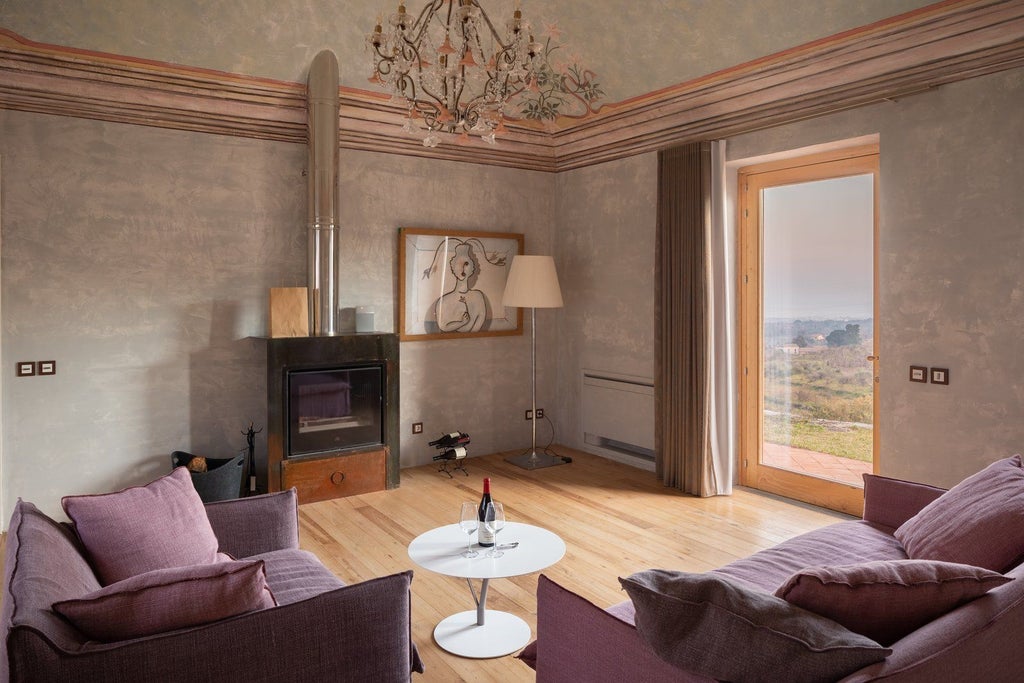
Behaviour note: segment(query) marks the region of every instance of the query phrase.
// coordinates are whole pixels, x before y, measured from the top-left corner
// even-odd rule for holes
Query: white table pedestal
[[[494,658],[510,654],[524,647],[530,640],[531,630],[528,624],[520,618],[507,612],[492,610],[485,610],[485,625],[477,625],[477,610],[471,610],[455,614],[444,619],[435,627],[434,638],[439,646],[450,653],[469,658]]]

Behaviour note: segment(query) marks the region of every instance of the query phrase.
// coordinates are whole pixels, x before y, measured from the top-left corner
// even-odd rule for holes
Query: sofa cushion
[[[286,605],[301,601],[344,586],[344,582],[340,580],[323,565],[316,555],[308,551],[297,549],[283,549],[259,554],[247,559],[260,560],[265,563],[268,583],[279,605]]]
[[[992,571],[966,565],[923,560],[900,560],[831,567],[810,567],[792,576],[774,594],[790,603],[829,618],[884,645],[889,645],[934,619],[1012,579]]]
[[[67,619],[91,640],[106,642],[126,640],[209,623],[254,610],[277,606],[267,583],[262,560],[195,565],[154,570],[107,586],[80,598],[55,602],[52,609]]]
[[[787,681],[791,683],[834,680],[887,657],[891,650],[828,619],[796,607],[779,598],[723,576],[658,570],[647,570],[619,580],[635,605],[636,628],[658,656],[681,669],[720,680],[739,681]]]
[[[0,632],[8,642],[15,632],[28,631],[66,649],[74,648],[82,642],[80,634],[50,609],[52,601],[85,594],[101,587],[95,575],[82,553],[81,543],[67,525],[60,525],[32,504],[18,499],[7,529],[4,568],[4,579],[0,604]],[[10,680],[9,668],[13,655],[9,652],[0,656],[0,681]]]
[[[62,499],[62,506],[73,523],[101,582],[106,585],[158,569],[218,562],[218,542],[211,527],[202,502],[195,490],[188,472],[183,466],[147,485],[102,495],[69,496]]]
[[[891,530],[861,520],[841,522],[817,529],[792,538],[772,547],[714,570],[710,573],[739,580],[771,593],[788,578],[805,567],[826,564],[842,565],[881,560],[908,559],[900,543],[893,538]]]
[[[1024,556],[1024,473],[1020,454],[996,462],[953,487],[895,530],[894,535],[903,545],[911,559],[928,559],[972,565],[1004,573]]]

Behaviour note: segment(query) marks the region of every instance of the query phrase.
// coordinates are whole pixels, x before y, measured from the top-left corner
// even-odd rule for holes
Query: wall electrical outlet
[[[528,421],[532,420],[533,416],[533,411],[529,409],[528,408],[525,412],[525,417],[524,419]]]
[[[413,422],[412,425],[412,432],[414,435],[418,434],[422,434],[423,430],[423,422]]]
[[[538,420],[543,419],[544,417],[544,409],[542,408],[537,408],[536,412],[536,416]]]

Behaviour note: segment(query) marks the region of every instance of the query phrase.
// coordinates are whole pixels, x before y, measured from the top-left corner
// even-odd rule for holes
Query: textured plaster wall
[[[559,174],[556,237],[559,273],[565,301],[558,323],[558,413],[549,411],[557,423],[558,442],[577,447],[583,447],[580,407],[581,380],[583,368],[652,378],[654,365],[654,249],[656,220],[657,154],[647,154]]]
[[[880,133],[881,190],[880,207],[880,313],[879,317],[881,474],[948,486],[996,459],[1023,451],[1024,359],[1020,340],[1024,337],[1024,282],[1021,265],[1024,254],[1024,169],[1019,156],[1024,144],[1024,70],[1020,69],[948,85],[917,96],[729,140],[728,155],[733,160],[872,133]],[[909,383],[908,368],[911,364],[950,368],[950,386]]]
[[[398,3],[392,0],[208,0],[188,2],[154,0],[5,0],[0,3],[0,25],[36,41],[288,81],[304,81],[309,62],[320,49],[333,49],[339,56],[341,84],[369,90],[370,60],[364,41],[377,19],[395,12]],[[577,54],[594,73],[609,102],[626,99],[929,4],[931,0],[633,0],[590,2],[575,0],[524,1],[522,10],[541,40],[550,34],[548,24],[557,24],[562,51],[553,55],[557,62]],[[511,14],[514,0],[485,0],[482,4],[500,28]],[[425,3],[411,2],[408,11],[417,12]]]
[[[266,287],[302,284],[304,203],[302,147],[5,111],[0,113],[0,155],[4,156],[2,285],[4,355],[14,360],[57,360],[56,377],[18,378],[4,369],[4,438],[6,505],[20,496],[54,512],[62,494],[108,490],[145,481],[169,469],[172,449],[232,455],[245,443],[240,431],[251,421],[262,422],[265,373],[261,345],[245,337],[264,332]]]
[[[305,285],[305,147],[6,111],[0,111],[0,156],[2,160],[2,347],[11,367],[3,370],[4,520],[19,495],[56,515],[62,494],[106,491],[143,482],[169,470],[171,450],[233,455],[246,443],[240,432],[250,421],[265,424],[265,369],[263,344],[247,337],[266,334],[267,287]],[[526,231],[528,248],[549,249],[554,190],[551,175],[348,152],[342,158],[342,306],[374,305],[380,331],[393,331],[398,227],[404,225]],[[526,446],[530,433],[518,407],[529,395],[529,337],[402,344],[402,459],[405,466],[430,460],[424,443],[436,432],[457,427],[473,434],[472,454]],[[55,377],[16,378],[13,360],[57,360]],[[413,438],[408,426],[412,419],[424,420],[427,434]],[[546,401],[551,381],[542,377],[541,396]],[[548,330],[542,348],[553,348]]]
[[[551,224],[555,203],[555,178],[551,174],[393,156],[375,153],[343,151],[341,165],[341,222],[344,229],[341,306],[374,305],[380,329],[394,330],[397,274],[397,228],[408,227],[478,230],[525,233],[525,253],[552,254]],[[525,311],[523,336],[402,342],[401,347],[402,465],[406,466],[427,463],[436,452],[426,444],[443,432],[458,430],[471,433],[471,456],[529,446],[531,425],[523,419],[523,411],[530,407],[530,312]],[[538,311],[538,406],[545,407],[553,404],[554,311]],[[423,421],[424,434],[412,436],[411,422]]]

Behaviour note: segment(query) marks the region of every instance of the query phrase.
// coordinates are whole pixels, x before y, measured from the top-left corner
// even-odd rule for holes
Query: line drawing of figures
[[[428,279],[438,271],[438,261],[452,252],[446,267],[441,270],[441,295],[430,305],[424,322],[428,332],[461,333],[485,331],[490,325],[492,307],[487,295],[475,286],[480,275],[480,256],[491,265],[503,267],[506,261],[505,257],[488,254],[482,242],[477,237],[465,240],[446,236],[437,247],[430,265],[423,273],[423,279]],[[454,277],[449,288],[446,281],[450,277]],[[454,249],[450,249],[449,242],[455,243]]]

